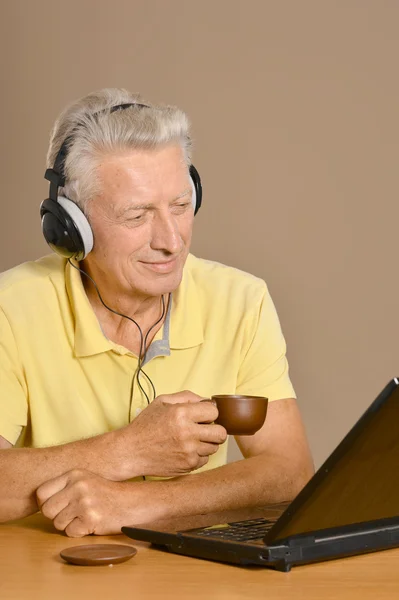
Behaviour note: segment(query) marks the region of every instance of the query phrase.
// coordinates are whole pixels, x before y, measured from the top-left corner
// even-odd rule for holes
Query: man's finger
[[[163,395],[159,397],[163,403],[167,404],[184,403],[197,403],[204,399],[193,392],[186,390],[184,391],[167,395]]]
[[[75,517],[65,528],[65,532],[68,537],[81,537],[95,533],[95,527],[83,520],[79,517]]]
[[[190,417],[194,422],[199,423],[211,423],[217,419],[219,413],[216,405],[212,402],[208,402],[203,401],[191,405],[189,409],[190,411]]]
[[[68,506],[69,502],[68,492],[64,489],[47,499],[41,506],[41,511],[44,516],[52,520],[53,520]]]
[[[73,503],[66,505],[55,517],[53,520],[53,524],[55,528],[61,531],[65,530],[67,527],[73,520],[76,516],[76,510]]]
[[[65,473],[44,483],[36,490],[36,496],[38,505],[40,509],[45,502],[50,498],[65,488],[68,483],[69,479],[68,473]]]
[[[202,425],[197,425],[198,429],[198,439],[203,442],[211,443],[216,444],[221,444],[225,442],[227,438],[227,433],[224,427],[220,425],[216,424],[200,424]]]
[[[212,455],[216,453],[219,448],[219,444],[213,443],[200,442],[197,451],[199,456],[204,457]]]

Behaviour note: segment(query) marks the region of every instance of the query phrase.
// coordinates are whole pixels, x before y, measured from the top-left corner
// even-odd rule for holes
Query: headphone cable
[[[75,269],[87,277],[92,282],[100,300],[104,307],[111,312],[117,315],[127,319],[134,323],[138,329],[140,336],[140,347],[138,361],[138,367],[133,378],[132,395],[133,397],[134,379],[137,378],[138,385],[142,392],[146,398],[148,404],[151,404],[148,396],[141,384],[139,376],[141,372],[146,377],[150,384],[153,392],[154,398],[156,397],[156,391],[153,383],[148,375],[142,368],[142,366],[145,360],[148,348],[146,347],[148,336],[152,329],[160,322],[161,322],[165,315],[165,302],[163,294],[162,297],[162,312],[161,316],[152,326],[147,332],[144,341],[142,331],[138,323],[134,319],[111,308],[104,302],[96,282],[83,270],[73,264],[70,258],[68,258],[69,264]],[[170,295],[169,293],[168,303],[170,299]]]
[[[162,321],[165,315],[166,310],[164,297],[163,294],[161,298],[162,304],[162,312],[160,317],[151,327],[147,332],[145,337],[143,347],[144,345],[142,359],[140,356],[139,359],[137,374],[137,379],[138,385],[145,396],[148,404],[150,403],[148,397],[141,384],[140,379],[140,373],[144,374],[147,379],[152,387],[153,395],[154,400],[156,396],[156,391],[152,381],[146,373],[142,368],[145,361],[148,349],[147,344],[148,335],[157,324]],[[133,397],[134,382],[134,378],[133,381],[132,395]],[[170,299],[170,293],[169,296]]]

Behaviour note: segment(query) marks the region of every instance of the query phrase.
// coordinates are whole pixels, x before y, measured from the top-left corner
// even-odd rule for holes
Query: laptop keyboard
[[[194,534],[203,537],[215,538],[233,541],[244,542],[263,538],[270,529],[274,525],[275,521],[268,520],[263,518],[247,520],[244,521],[231,523],[218,526],[214,526],[191,532]]]

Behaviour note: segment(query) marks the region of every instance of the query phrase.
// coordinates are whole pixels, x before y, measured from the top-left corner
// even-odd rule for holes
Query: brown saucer
[[[72,564],[79,565],[88,566],[107,565],[120,563],[128,560],[136,555],[137,551],[135,547],[129,545],[113,544],[92,544],[90,545],[82,545],[66,548],[60,552],[60,556],[66,561]]]

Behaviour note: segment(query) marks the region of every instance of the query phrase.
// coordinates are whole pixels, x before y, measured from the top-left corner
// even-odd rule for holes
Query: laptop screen
[[[393,517],[399,517],[399,479],[397,474],[399,465],[399,381],[395,379],[390,382],[287,509],[267,537],[267,543],[291,536],[304,533]]]

